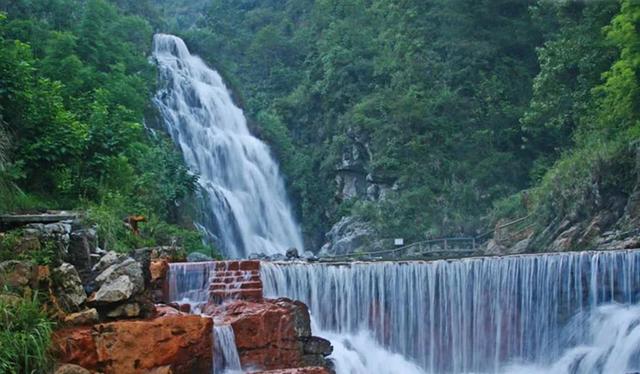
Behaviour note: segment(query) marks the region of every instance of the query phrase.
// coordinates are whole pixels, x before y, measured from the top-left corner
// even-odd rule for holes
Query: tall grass
[[[53,325],[41,308],[36,295],[29,299],[24,299],[0,297],[0,373],[12,374],[35,373],[46,373],[50,371],[52,363],[49,354],[51,336]]]

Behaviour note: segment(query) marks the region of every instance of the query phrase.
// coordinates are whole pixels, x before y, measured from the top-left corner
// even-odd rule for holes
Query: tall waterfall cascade
[[[199,57],[191,55],[182,39],[172,35],[156,34],[153,43],[153,56],[159,70],[160,88],[153,99],[173,140],[179,147],[188,167],[199,176],[203,218],[199,224],[209,238],[215,241],[227,257],[236,258],[246,257],[252,253],[272,254],[283,253],[290,247],[301,249],[303,245],[299,228],[293,216],[279,169],[267,145],[250,133],[242,110],[235,105],[228,90],[219,74],[207,66]]]
[[[365,373],[365,369],[355,369],[347,357],[357,357],[361,363],[376,362],[381,355],[374,349],[361,349],[362,336],[370,336],[379,346],[412,362],[424,373],[603,373],[628,373],[640,371],[640,306],[636,305],[640,297],[640,251],[619,251],[543,254],[426,262],[394,262],[329,264],[284,263],[262,263],[262,277],[266,297],[285,296],[306,302],[316,323],[315,334],[328,336],[337,347],[346,373]],[[412,369],[402,369],[406,372],[417,372]]]

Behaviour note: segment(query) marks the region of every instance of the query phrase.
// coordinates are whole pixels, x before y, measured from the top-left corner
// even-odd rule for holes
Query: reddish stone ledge
[[[93,371],[98,371],[107,374],[119,374],[123,373],[140,374],[155,370],[170,372],[174,374],[201,372],[212,372],[212,327],[213,323],[211,319],[193,315],[168,315],[154,320],[130,321],[120,321],[89,326],[64,329],[55,332],[53,339],[54,350],[59,362],[76,364]]]
[[[228,324],[234,329],[235,341],[243,368],[258,368],[262,370],[269,370],[299,368],[316,365],[324,360],[323,355],[330,353],[330,347],[328,352],[307,352],[304,345],[311,337],[311,333],[308,309],[303,303],[283,298],[275,300],[265,300],[259,303],[245,300],[237,300],[218,305],[210,303],[205,309],[205,313],[215,317],[218,324]]]
[[[260,260],[241,260],[239,261],[217,261],[215,270],[234,271],[240,270],[245,271],[260,271]]]

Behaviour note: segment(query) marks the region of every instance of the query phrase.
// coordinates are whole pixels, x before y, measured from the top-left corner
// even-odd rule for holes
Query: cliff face
[[[551,180],[552,187],[547,189],[539,196],[535,206],[529,209],[527,218],[523,223],[496,230],[486,249],[491,254],[599,249],[627,249],[640,247],[640,232],[637,227],[640,221],[640,148],[631,144],[614,158],[601,160],[598,164],[591,168],[586,176],[574,178],[568,184],[559,176]]]

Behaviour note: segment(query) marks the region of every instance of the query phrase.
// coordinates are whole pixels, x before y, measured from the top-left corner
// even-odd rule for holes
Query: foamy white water
[[[385,374],[424,374],[424,370],[417,365],[409,361],[400,354],[391,352],[380,345],[372,334],[364,329],[352,334],[346,333],[338,333],[330,331],[325,331],[320,328],[312,316],[312,330],[314,335],[330,340],[333,347],[333,351],[330,357],[333,362],[337,374],[366,374],[370,373]]]
[[[267,145],[249,133],[243,111],[233,103],[230,93],[217,72],[209,67],[197,56],[191,55],[184,42],[176,36],[156,33],[153,44],[153,56],[159,69],[160,89],[153,99],[173,140],[180,148],[190,170],[198,174],[202,201],[202,218],[198,224],[211,240],[215,241],[228,258],[243,258],[252,253],[274,254],[283,253],[291,246],[303,250],[303,244],[299,228],[293,216],[279,169]]]
[[[337,361],[349,362],[355,351],[362,362],[378,362],[379,358],[389,356],[374,349],[356,349],[359,334],[369,334],[380,348],[404,357],[404,362],[415,362],[424,373],[571,373],[630,373],[637,370],[640,346],[637,342],[640,307],[637,307],[640,291],[640,251],[612,251],[512,256],[500,258],[481,258],[447,261],[395,263],[390,262],[341,264],[263,263],[261,272],[266,297],[285,296],[305,302],[317,320],[321,333],[315,333],[352,348],[345,355],[339,347],[335,355]],[[357,374],[371,372],[356,365],[342,372]],[[607,306],[615,301],[626,306]]]
[[[214,329],[215,342],[214,343],[214,372],[227,374],[242,373],[240,360],[235,341],[235,335],[233,329],[230,325],[220,324],[215,324]]]
[[[600,307],[588,314],[576,316],[575,320],[565,329],[565,333],[569,336],[582,334],[582,330],[586,329],[588,333],[586,339],[577,342],[575,346],[567,349],[557,361],[549,365],[512,365],[504,371],[508,374],[563,374],[636,373],[640,372],[640,305],[624,306],[617,304],[613,304]]]

